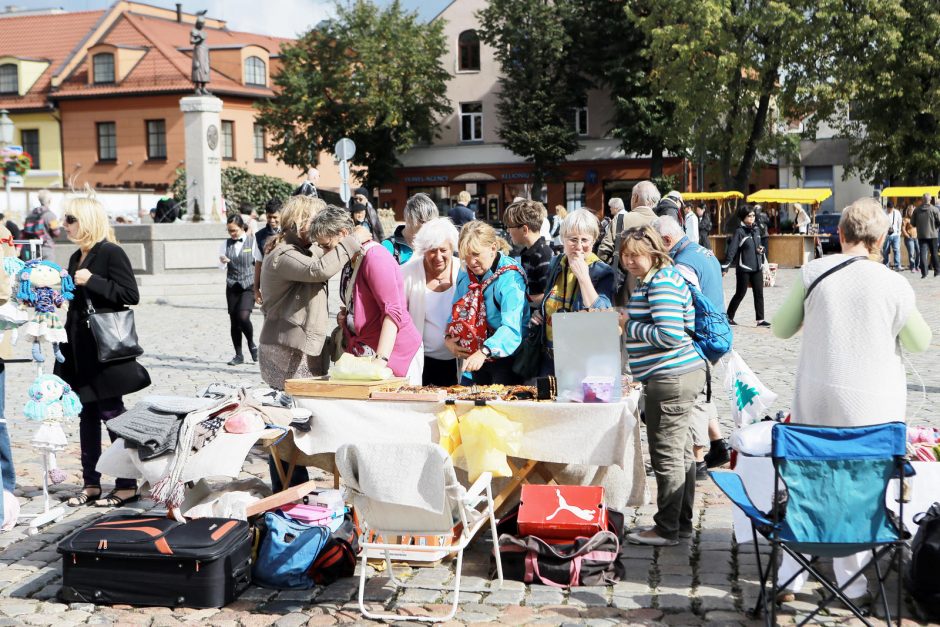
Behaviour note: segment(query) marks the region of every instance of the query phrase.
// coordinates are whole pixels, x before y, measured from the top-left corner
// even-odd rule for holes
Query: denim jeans
[[[900,248],[900,235],[896,233],[886,236],[883,248],[883,262],[890,267],[900,269],[901,265]],[[892,250],[893,252],[893,263],[891,262]]]
[[[5,414],[5,370],[3,364],[0,362],[0,469],[2,469],[2,475],[3,489],[12,492],[15,487],[16,477],[6,419]]]
[[[919,269],[919,246],[916,238],[905,238],[904,240],[909,258],[909,269],[912,271]]]

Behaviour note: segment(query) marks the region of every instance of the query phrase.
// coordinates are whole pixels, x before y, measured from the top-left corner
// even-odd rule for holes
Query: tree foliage
[[[614,107],[612,118],[604,121],[611,125],[611,135],[619,139],[626,154],[651,154],[651,177],[662,176],[664,153],[683,154],[687,147],[686,139],[672,122],[672,104],[663,93],[672,87],[668,82],[661,83],[651,80],[652,60],[646,52],[650,39],[630,17],[625,9],[627,0],[565,0],[570,7],[568,28],[576,47],[580,67],[591,79],[593,86],[607,91]]]
[[[445,96],[448,74],[440,64],[446,46],[441,22],[422,23],[415,13],[403,10],[398,0],[381,9],[369,0],[356,0],[350,4],[337,4],[337,18],[308,32],[293,44],[282,48],[282,70],[273,78],[279,95],[260,104],[258,122],[266,127],[272,140],[270,150],[287,164],[300,167],[315,165],[320,150],[332,151],[339,138],[350,137],[358,146],[352,163],[368,170],[364,174],[367,186],[376,186],[391,179],[398,162],[396,154],[435,137],[438,119],[452,109]]]
[[[585,104],[588,79],[578,66],[579,60],[571,34],[568,29],[570,5],[565,1],[529,0],[491,0],[478,15],[481,25],[480,38],[493,48],[501,69],[497,109],[500,122],[499,135],[508,149],[532,162],[535,182],[534,189],[540,190],[543,181],[554,176],[559,165],[579,147],[574,120],[574,109]]]
[[[940,179],[940,37],[940,5],[934,0],[846,0],[832,3],[833,54],[827,61],[835,68],[843,98],[830,103],[828,110],[820,107],[817,118],[832,117],[836,127],[850,140],[852,159],[851,169],[874,181],[888,180],[896,184],[936,184]]]
[[[292,192],[291,184],[275,177],[264,175],[255,175],[242,168],[236,167],[226,167],[221,170],[221,179],[222,195],[229,209],[237,209],[243,204],[247,204],[261,210],[270,199],[277,198],[284,200],[290,196]],[[186,185],[185,168],[179,168],[176,172],[176,177],[169,189],[171,195],[184,207],[186,206]],[[208,208],[202,208],[204,216]]]
[[[831,83],[833,69],[818,61],[825,56],[829,3],[823,0],[635,0],[628,3],[627,14],[638,28],[649,35],[648,57],[651,65],[650,81],[667,88],[659,92],[672,108],[670,116],[675,136],[684,142],[687,149],[717,160],[724,188],[745,191],[753,168],[762,159],[772,159],[782,152],[792,153],[797,145],[792,136],[778,131],[785,115],[800,112],[828,96],[815,86]]]

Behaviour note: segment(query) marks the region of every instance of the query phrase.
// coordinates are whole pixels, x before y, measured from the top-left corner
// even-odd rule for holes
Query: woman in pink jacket
[[[344,305],[338,317],[338,322],[344,331],[346,352],[359,356],[366,356],[385,362],[395,375],[409,378],[409,383],[421,385],[421,369],[416,356],[422,341],[421,333],[415,327],[408,311],[403,288],[403,281],[399,266],[392,255],[378,243],[371,242],[363,246],[362,251],[354,256],[341,272],[340,297]],[[329,251],[353,230],[353,223],[348,210],[333,206],[329,206],[314,218],[311,227],[311,235],[324,251]]]

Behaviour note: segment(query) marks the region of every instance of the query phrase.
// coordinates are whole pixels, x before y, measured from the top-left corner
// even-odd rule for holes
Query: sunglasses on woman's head
[[[78,222],[78,219],[73,215],[65,215],[64,218],[64,222],[67,224],[72,225]]]

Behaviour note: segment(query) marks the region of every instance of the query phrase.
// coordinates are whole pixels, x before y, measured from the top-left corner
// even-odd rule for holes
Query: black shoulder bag
[[[807,300],[813,290],[823,279],[855,262],[863,259],[867,259],[867,257],[859,256],[854,256],[836,265],[822,273],[819,277],[816,278],[808,288],[804,296],[804,301]]]
[[[97,358],[100,363],[105,363],[138,357],[143,354],[144,350],[139,344],[133,311],[129,309],[112,312],[97,313],[90,300],[86,298],[87,312],[87,317],[86,321],[97,345]]]

